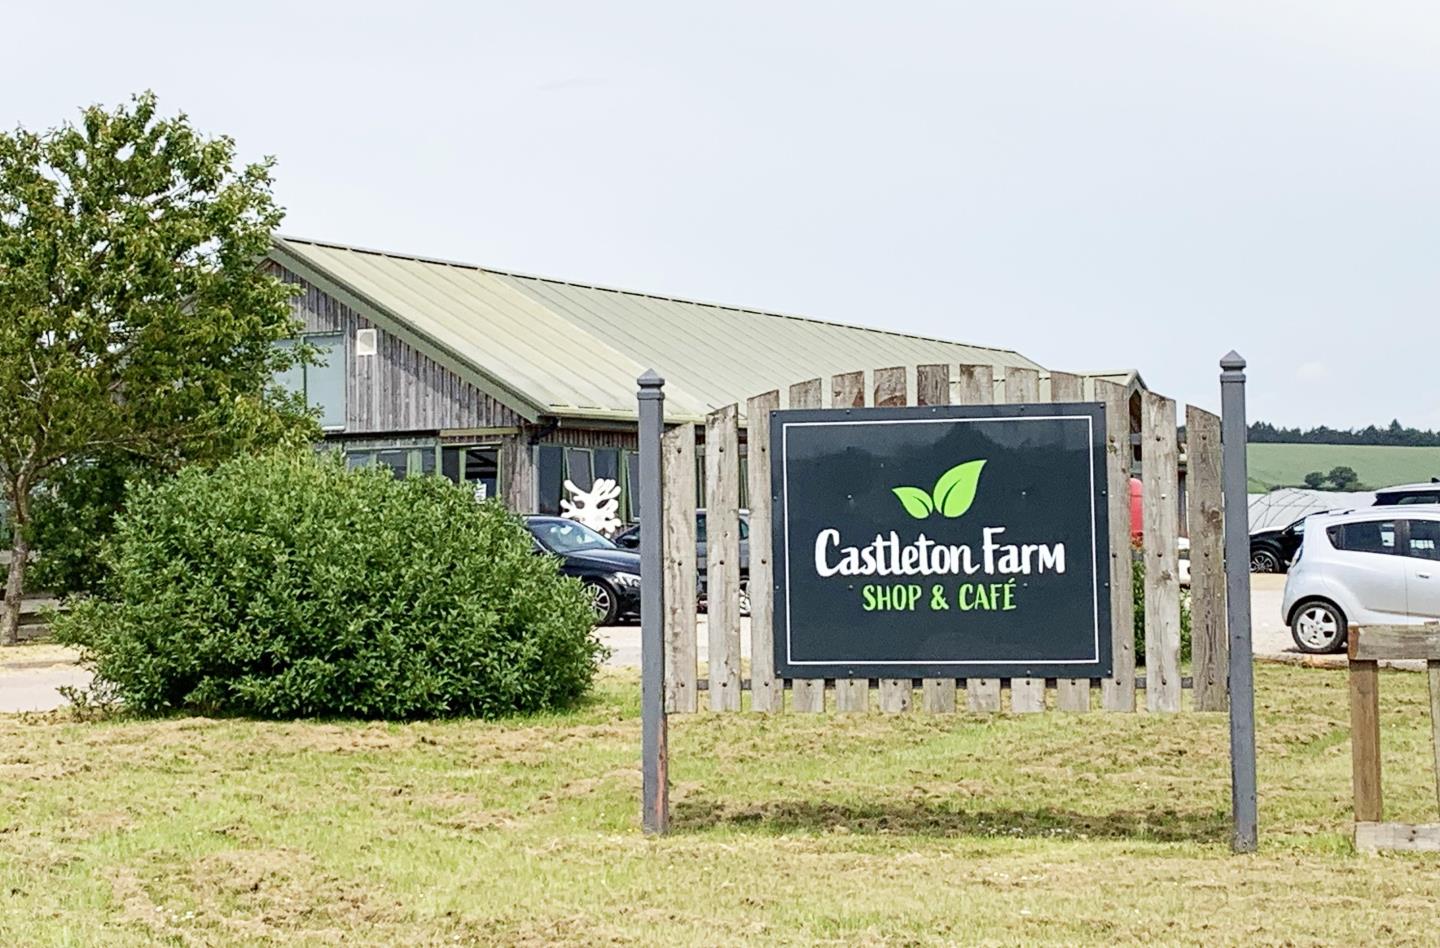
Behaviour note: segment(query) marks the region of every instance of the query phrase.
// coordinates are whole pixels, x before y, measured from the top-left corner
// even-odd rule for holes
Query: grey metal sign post
[[[1232,787],[1232,850],[1237,853],[1255,852],[1258,842],[1256,767],[1250,599],[1247,448],[1248,432],[1246,417],[1244,359],[1233,350],[1221,359],[1222,421],[1222,482],[1224,499],[1225,563],[1229,649],[1230,735]]]
[[[638,377],[639,451],[639,503],[641,530],[640,552],[641,564],[642,768],[643,829],[646,833],[663,834],[669,829],[668,787],[668,725],[664,703],[665,681],[663,627],[664,623],[662,475],[663,394],[664,380],[652,369]]]

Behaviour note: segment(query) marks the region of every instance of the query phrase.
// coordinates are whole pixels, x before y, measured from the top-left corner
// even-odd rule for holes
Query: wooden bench
[[[1354,843],[1358,851],[1400,850],[1440,852],[1440,823],[1412,824],[1383,821],[1382,809],[1378,671],[1379,661],[1420,660],[1425,661],[1428,680],[1437,801],[1440,805],[1440,625],[1356,627],[1350,630],[1348,642],[1349,672],[1349,695],[1352,735],[1352,778],[1355,816]]]

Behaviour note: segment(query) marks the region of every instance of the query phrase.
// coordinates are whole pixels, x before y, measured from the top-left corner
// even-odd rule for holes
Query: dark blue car
[[[535,541],[537,553],[552,554],[560,559],[560,573],[582,580],[591,596],[598,625],[609,625],[620,619],[638,617],[640,608],[640,556],[635,552],[621,549],[596,531],[573,520],[551,516],[528,516],[525,522]]]

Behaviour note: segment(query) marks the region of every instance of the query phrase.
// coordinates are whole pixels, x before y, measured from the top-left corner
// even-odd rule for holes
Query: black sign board
[[[776,580],[775,633],[777,674],[786,678],[1023,677],[1102,678],[1112,673],[1103,405],[1078,403],[917,408],[778,411],[772,417],[773,561]]]

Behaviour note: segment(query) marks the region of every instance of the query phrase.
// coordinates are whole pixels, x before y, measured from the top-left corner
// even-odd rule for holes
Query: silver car
[[[1314,515],[1305,520],[1303,540],[1287,578],[1282,610],[1299,650],[1310,653],[1337,652],[1344,647],[1350,625],[1411,624],[1440,621],[1440,504],[1366,508],[1337,514]]]

